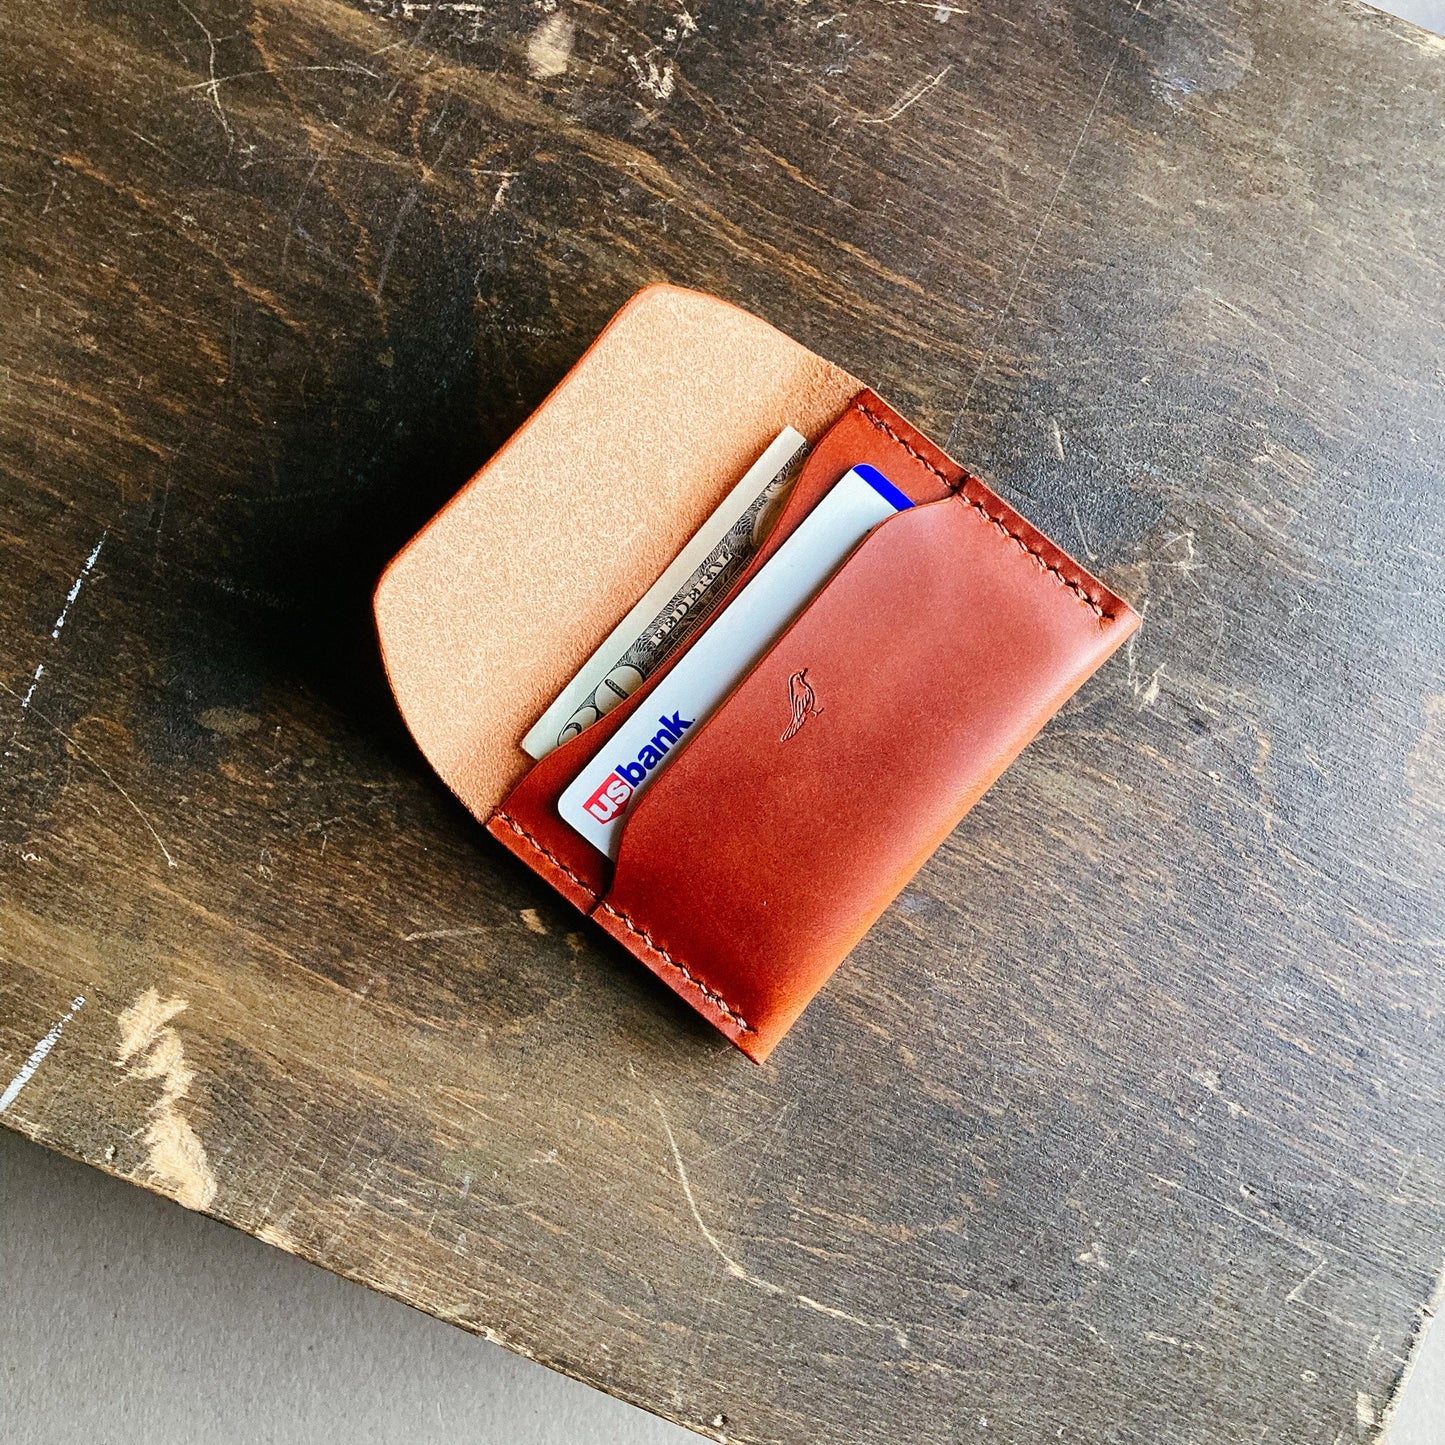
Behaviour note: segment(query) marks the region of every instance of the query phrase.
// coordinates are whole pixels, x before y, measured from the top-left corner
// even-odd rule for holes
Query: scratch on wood
[[[996,315],[985,349],[959,407],[954,423],[944,444],[944,451],[951,451],[957,441],[960,424],[984,371],[993,358],[998,336],[1003,323],[1011,313],[1020,288],[1035,255],[1044,230],[1058,202],[1128,42],[1142,6],[1142,0],[1136,1],[1069,156],[1060,172],[1058,180],[1042,213],[1034,234],[1003,306]]]
[[[44,722],[86,761],[100,773],[137,815],[150,833],[170,868],[174,868],[178,865],[149,819],[130,795],[102,764],[91,755],[79,742],[39,708],[34,708],[34,714]],[[0,681],[0,689],[19,699],[20,695],[7,685]]]
[[[1294,1303],[1299,1301],[1305,1288],[1319,1275],[1326,1262],[1323,1257],[1317,1256],[1313,1267],[1284,1296],[1285,1302]]]
[[[893,122],[942,82],[954,68],[951,62],[943,68],[938,74],[914,86],[882,116],[860,118],[857,123],[869,125],[886,125]]]
[[[655,49],[640,59],[630,53],[626,58],[635,80],[643,91],[658,101],[665,102],[672,96],[675,88],[674,67],[670,60],[658,65]]]
[[[1421,1360],[1427,1334],[1434,1326],[1439,1315],[1445,1311],[1445,1273],[1441,1274],[1431,1299],[1416,1308],[1417,1318],[1413,1340],[1404,1367],[1397,1377],[1381,1414],[1382,1438],[1389,1439],[1402,1400],[1410,1386],[1411,1379]],[[1409,1394],[1411,1399],[1419,1403],[1418,1387]]]
[[[729,1275],[771,1296],[785,1298],[795,1306],[870,1330],[891,1331],[900,1348],[908,1348],[908,1337],[897,1326],[872,1322],[835,1307],[824,1304],[810,1297],[795,1293],[783,1286],[752,1273],[731,1256],[705,1222],[692,1189],[682,1157],[665,1111],[660,1101],[654,1098],[654,1104],[661,1119],[682,1189],[692,1215],[705,1241],[722,1261]]]
[[[374,291],[375,301],[380,302],[387,277],[402,227],[416,205],[421,193],[419,188],[413,188],[401,202],[380,265]]]
[[[955,15],[963,16],[968,12],[962,7],[950,4],[945,0],[880,0],[885,6],[908,6],[932,12],[936,20],[943,23]]]
[[[783,1295],[787,1292],[782,1286],[754,1275],[748,1271],[729,1254],[704,1221],[689,1182],[685,1166],[669,1121],[660,1101],[654,1100],[667,1137],[683,1192],[695,1221],[706,1242],[723,1262],[729,1274],[771,1295]]]
[[[1159,699],[1165,664],[1160,663],[1146,679],[1138,668],[1135,650],[1139,632],[1130,635],[1125,645],[1126,683],[1137,703],[1140,712],[1153,705]],[[1144,601],[1138,606],[1141,617],[1147,616],[1148,602]]]
[[[37,1043],[26,1060],[0,1096],[0,1113],[4,1113],[14,1101],[49,1054],[60,1038],[65,1026],[86,1001],[83,995],[78,995],[72,1000],[70,1008]]]
[[[293,1254],[298,1252],[299,1247],[295,1238],[279,1225],[267,1223],[260,1226],[256,1231],[256,1237],[263,1242]]]
[[[513,180],[518,173],[514,171],[500,172],[501,178],[494,194],[488,214],[493,215],[501,208],[511,188]]]
[[[203,33],[208,44],[208,63],[209,79],[196,87],[207,91],[228,140],[228,149],[234,148],[235,135],[219,99],[219,86],[221,82],[216,73],[217,47],[214,34],[182,0],[178,0],[179,6]]]
[[[281,268],[284,273],[291,240],[295,232],[302,205],[313,180],[322,162],[323,156],[318,154],[315,158],[287,221],[286,230],[281,252]]]
[[[1406,758],[1404,772],[1406,787],[1412,802],[1419,808],[1431,810],[1445,810],[1445,693],[1431,693],[1422,698],[1421,707],[1424,713],[1424,726]]]

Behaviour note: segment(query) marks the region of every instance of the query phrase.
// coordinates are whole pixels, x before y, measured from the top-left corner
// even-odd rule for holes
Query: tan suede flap
[[[385,667],[405,720],[428,761],[476,816],[485,817],[531,765],[518,743],[525,732],[785,424],[816,441],[862,387],[859,382],[752,315],[716,298],[670,286],[653,286],[633,297],[543,404],[494,457],[391,563],[377,587],[374,605]]]

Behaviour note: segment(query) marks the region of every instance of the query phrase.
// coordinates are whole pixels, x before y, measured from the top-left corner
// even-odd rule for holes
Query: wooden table
[[[1011,3],[420,4],[176,3],[13,10],[3,108],[6,309],[0,783],[0,1069],[11,1127],[717,1438],[741,1441],[1356,1441],[1383,1414],[1445,1244],[1445,992],[1439,959],[1445,711],[1440,675],[1445,46],[1399,22],[1339,0]],[[1052,723],[876,927],[765,1068],[752,1066],[490,842],[427,771],[389,703],[369,629],[368,592],[384,560],[530,411],[633,289],[663,277],[734,297],[870,381],[1148,612],[1143,634]]]

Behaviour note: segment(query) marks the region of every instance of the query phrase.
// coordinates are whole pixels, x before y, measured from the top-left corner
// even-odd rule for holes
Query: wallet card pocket
[[[831,972],[1021,748],[1134,626],[1133,613],[1114,610],[1036,553],[963,491],[893,517],[876,529],[691,741],[627,822],[610,888],[595,916],[665,979],[680,969],[718,1024],[753,1058],[765,1057]]]

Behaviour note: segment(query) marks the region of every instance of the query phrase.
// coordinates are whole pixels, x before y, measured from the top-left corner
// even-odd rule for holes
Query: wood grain
[[[93,3],[12,12],[2,106],[5,314],[0,692],[0,1079],[10,1080],[69,1013],[3,1116],[13,1128],[721,1439],[789,1442],[1358,1440],[1383,1412],[1445,1244],[1440,863],[1445,694],[1440,675],[1445,48],[1372,10],[1336,3],[915,3],[484,4]],[[635,287],[663,277],[733,297],[871,382],[1148,612],[1144,631],[989,794],[840,972],[766,1068],[752,1067],[484,838],[410,748],[381,682],[366,606],[380,564],[524,417]]]

